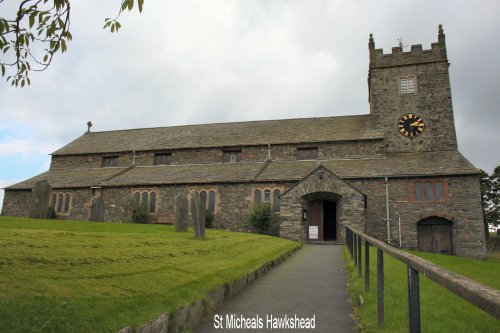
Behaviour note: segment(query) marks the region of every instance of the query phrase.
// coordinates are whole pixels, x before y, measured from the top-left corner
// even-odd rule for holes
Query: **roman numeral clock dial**
[[[412,138],[418,136],[423,133],[425,127],[425,123],[423,119],[419,114],[409,113],[402,116],[399,120],[398,125],[398,129],[399,133],[408,138]]]

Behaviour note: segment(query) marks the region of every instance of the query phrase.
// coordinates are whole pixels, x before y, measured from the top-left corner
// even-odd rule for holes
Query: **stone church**
[[[376,49],[372,34],[368,42],[369,56],[368,93],[370,112],[364,115],[226,123],[94,132],[89,131],[52,154],[51,166],[47,172],[6,188],[2,215],[28,216],[33,202],[33,187],[41,180],[48,182],[51,191],[45,204],[53,208],[60,219],[130,222],[134,205],[141,205],[147,209],[154,223],[171,223],[175,222],[176,196],[180,193],[198,192],[204,205],[215,214],[213,227],[234,230],[249,230],[246,221],[251,207],[265,203],[269,204],[273,213],[272,234],[299,241],[342,241],[345,236],[345,224],[349,223],[377,238],[403,248],[465,256],[486,257],[485,239],[478,170],[458,151],[451,97],[448,59],[443,29],[439,25],[438,40],[426,51],[419,45],[412,45],[409,53],[393,46],[391,54],[384,54],[382,49]]]

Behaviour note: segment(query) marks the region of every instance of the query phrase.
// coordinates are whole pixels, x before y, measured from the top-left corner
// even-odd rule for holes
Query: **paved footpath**
[[[199,325],[195,332],[199,333],[220,332],[323,332],[327,333],[338,332],[355,332],[352,316],[352,308],[347,290],[347,276],[343,269],[342,246],[336,245],[306,245],[290,258],[266,273],[233,298],[225,302],[215,315]],[[303,319],[305,324],[314,318],[315,329],[304,329],[290,328],[281,329],[270,326],[278,320],[283,319],[290,324],[290,317],[297,323],[296,319]],[[242,318],[249,322],[262,323],[262,328],[233,329],[229,328],[231,316],[241,322]],[[272,317],[275,321],[268,321]]]

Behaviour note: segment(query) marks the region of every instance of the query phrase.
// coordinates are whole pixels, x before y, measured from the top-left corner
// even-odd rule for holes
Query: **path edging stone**
[[[260,267],[229,283],[221,286],[210,292],[203,298],[191,304],[187,304],[169,313],[165,313],[150,321],[136,328],[125,327],[121,329],[116,333],[178,333],[183,332],[187,329],[193,330],[203,319],[208,318],[228,299],[233,297],[239,293],[261,276],[293,255],[298,250],[302,248],[302,245],[289,250],[278,257],[268,262],[261,265]]]

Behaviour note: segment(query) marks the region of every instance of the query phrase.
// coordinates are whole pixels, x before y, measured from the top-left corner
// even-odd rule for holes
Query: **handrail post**
[[[365,292],[368,293],[369,291],[369,247],[370,245],[368,241],[366,239],[365,241]]]
[[[346,228],[346,241],[350,254],[351,259],[353,259],[352,239],[352,232],[347,226]]]
[[[362,241],[361,236],[358,236],[358,245],[357,243],[358,251],[358,259],[357,257],[358,265],[358,277],[361,277],[362,275]]]
[[[420,311],[419,288],[419,278],[418,271],[409,266],[408,267],[408,293],[409,315],[409,333],[420,333]]]
[[[378,327],[384,327],[384,272],[383,255],[383,251],[377,248],[377,271],[378,293]]]
[[[353,259],[355,268],[357,265],[357,245],[356,247],[357,241],[357,236],[353,231],[353,246],[354,251]]]

